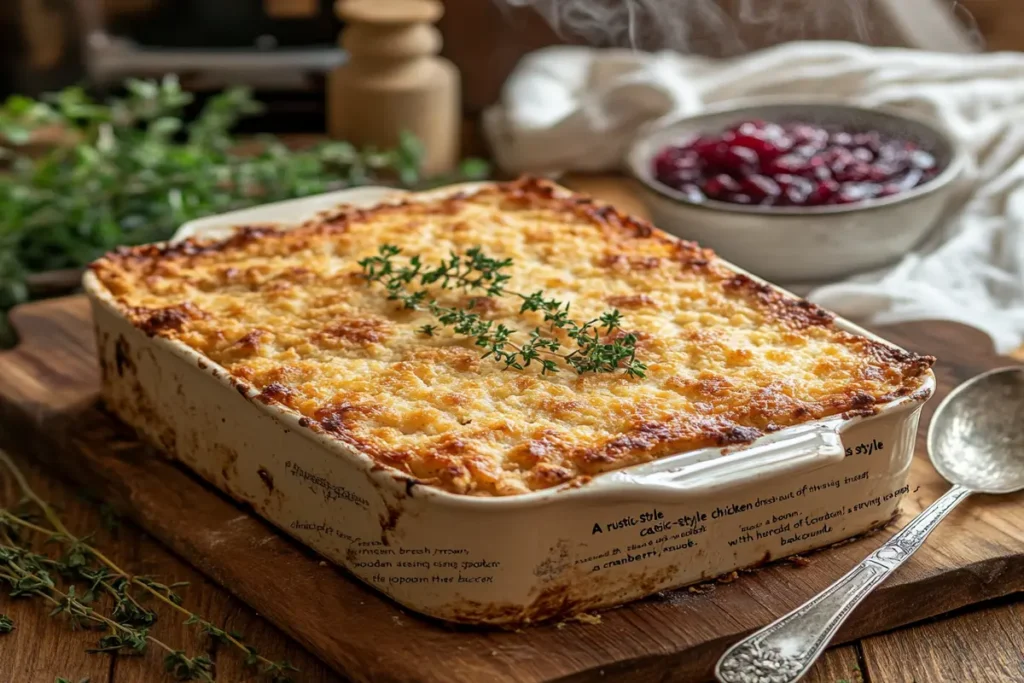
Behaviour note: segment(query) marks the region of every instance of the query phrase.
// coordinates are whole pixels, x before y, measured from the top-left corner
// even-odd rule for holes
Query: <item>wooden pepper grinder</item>
[[[332,137],[349,141],[358,146],[373,145],[383,149],[397,146],[401,131],[406,130],[414,134],[425,146],[423,173],[434,174],[452,170],[458,164],[461,117],[459,74],[454,65],[437,55],[441,46],[441,35],[433,25],[444,12],[439,0],[340,0],[335,7],[338,15],[346,24],[340,42],[350,59],[330,74],[327,94],[328,130]]]

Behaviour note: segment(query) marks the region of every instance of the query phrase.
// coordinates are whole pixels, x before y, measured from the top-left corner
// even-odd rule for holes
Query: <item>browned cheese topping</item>
[[[807,302],[784,295],[726,267],[708,249],[669,237],[646,223],[541,181],[527,179],[488,187],[478,192],[361,210],[344,207],[290,230],[267,227],[242,228],[228,240],[123,249],[93,264],[94,271],[133,322],[147,333],[178,340],[223,366],[231,375],[261,392],[259,399],[305,416],[303,423],[430,485],[461,494],[507,496],[547,488],[596,474],[702,447],[743,443],[784,427],[850,411],[864,411],[919,389],[933,360],[839,330],[828,313]],[[569,368],[543,377],[537,367],[506,371],[467,340],[442,327],[431,337],[417,329],[436,322],[428,312],[402,310],[378,284],[367,284],[357,261],[376,254],[381,244],[391,244],[430,263],[479,245],[489,257],[513,259],[509,289],[571,301],[572,318],[583,322],[615,307],[623,314],[622,328],[637,335],[637,358],[649,366],[644,379],[619,372],[578,375]],[[519,314],[519,299],[503,297],[477,304],[475,311],[526,334],[541,322],[540,313]],[[442,305],[467,306],[469,297],[461,291],[431,290]]]

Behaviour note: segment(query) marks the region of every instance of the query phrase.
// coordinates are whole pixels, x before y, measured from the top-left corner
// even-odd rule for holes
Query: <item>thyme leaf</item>
[[[506,271],[513,265],[512,259],[497,259],[486,255],[480,247],[469,248],[464,254],[453,253],[434,267],[427,266],[417,254],[401,264],[397,259],[401,254],[401,248],[385,243],[379,247],[377,255],[359,260],[363,276],[369,284],[381,284],[387,293],[387,298],[410,310],[426,310],[443,326],[449,328],[457,335],[471,338],[482,351],[482,358],[492,358],[506,369],[522,370],[534,363],[540,364],[542,374],[558,373],[561,366],[567,366],[579,374],[623,371],[630,377],[643,378],[648,367],[636,358],[637,335],[622,331],[623,314],[614,309],[581,324],[570,317],[570,303],[547,297],[543,291],[526,294],[507,288],[511,277]],[[446,307],[428,294],[430,286],[489,297],[511,296],[521,300],[519,314],[540,313],[543,323],[532,330],[526,340],[513,340],[513,330],[505,325],[489,320],[474,312],[477,299],[471,299],[467,308]],[[434,336],[439,328],[434,325],[424,325],[417,331],[428,336]]]
[[[178,681],[212,680],[213,663],[208,657],[201,655],[189,658],[183,650],[175,650],[168,653],[164,658],[164,669]]]
[[[289,662],[271,660],[261,655],[236,632],[223,629],[185,607],[183,599],[175,590],[187,583],[163,583],[151,577],[130,575],[90,542],[71,533],[51,506],[32,489],[20,469],[4,451],[0,449],[0,464],[13,478],[27,501],[41,513],[41,519],[27,515],[19,508],[16,512],[0,506],[0,583],[7,584],[9,597],[36,598],[50,604],[50,616],[65,618],[73,628],[98,629],[104,631],[89,653],[140,654],[152,646],[164,651],[164,667],[167,674],[179,681],[203,681],[214,683],[213,662],[204,655],[192,655],[169,646],[152,633],[158,619],[156,613],[140,604],[137,591],[164,604],[187,618],[185,622],[211,638],[240,651],[246,664],[270,683],[287,683],[287,672],[298,671]],[[34,551],[32,536],[61,547],[63,553],[57,558]],[[0,633],[8,632],[15,627],[6,616],[0,615]]]

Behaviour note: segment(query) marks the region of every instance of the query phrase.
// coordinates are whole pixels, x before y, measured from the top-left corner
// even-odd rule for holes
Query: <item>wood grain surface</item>
[[[988,680],[1012,682],[1024,681],[1024,638],[1020,626],[1024,619],[1024,603],[1015,602],[1009,605],[982,609],[961,616],[957,621],[941,621],[866,639],[862,642],[869,678],[887,683],[921,683],[933,681],[977,681]],[[986,645],[965,656],[963,643],[970,642],[973,638],[984,639]]]
[[[289,660],[302,671],[296,678],[296,683],[341,683],[345,681],[230,594],[215,585],[127,521],[120,522],[114,532],[104,530],[97,503],[85,500],[80,488],[58,480],[27,458],[19,457],[18,462],[35,490],[59,506],[72,531],[78,535],[95,534],[93,542],[129,572],[150,575],[166,583],[189,581],[189,586],[179,589],[187,606],[214,622],[242,632],[249,643],[270,658]],[[100,632],[71,629],[66,621],[48,617],[49,607],[34,600],[13,600],[5,596],[0,599],[0,610],[15,622],[15,631],[0,638],[0,681],[7,683],[53,683],[58,675],[76,683],[87,677],[91,683],[139,683],[171,679],[162,676],[161,653],[154,651],[142,657],[128,656],[113,657],[87,654],[85,649],[95,647]],[[218,683],[253,680],[237,654],[198,635],[193,627],[184,627],[180,615],[159,604],[145,603],[159,614],[153,633],[170,645],[195,655],[207,652],[215,662]],[[0,478],[0,501],[7,507],[21,498],[5,471]]]
[[[157,457],[94,404],[98,374],[92,354],[91,324],[85,300],[73,297],[34,304],[14,312],[13,321],[24,337],[20,348],[0,356],[0,422],[5,440],[51,467],[59,467],[125,511],[149,533],[301,643],[339,673],[356,680],[477,681],[499,679],[528,681],[563,680],[703,680],[726,644],[797,605],[834,580],[881,542],[884,533],[815,555],[806,568],[779,563],[702,594],[676,590],[602,615],[600,625],[573,623],[514,632],[453,628],[411,615],[315,557],[171,463]],[[928,544],[854,614],[837,639],[843,642],[1024,589],[1024,522],[1019,497],[970,499],[935,532]],[[977,372],[1009,362],[994,355],[984,334],[952,323],[923,323],[884,330],[886,336],[912,349],[938,354],[939,396],[925,407],[926,419],[944,392]],[[920,453],[911,471],[911,493],[904,498],[905,514],[914,514],[947,488]]]

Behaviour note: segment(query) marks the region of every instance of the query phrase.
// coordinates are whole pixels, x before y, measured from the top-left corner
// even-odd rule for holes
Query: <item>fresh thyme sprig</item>
[[[270,135],[242,139],[235,134],[236,123],[264,110],[247,88],[232,88],[208,98],[195,116],[187,115],[195,100],[172,74],[158,80],[127,79],[119,96],[100,99],[77,85],[36,99],[19,95],[0,97],[0,348],[15,340],[14,331],[6,324],[6,310],[29,299],[48,294],[47,280],[60,282],[60,270],[76,284],[74,271],[117,246],[166,240],[189,220],[261,204],[365,185],[388,185],[420,190],[453,182],[482,179],[490,175],[489,165],[481,159],[465,159],[450,174],[424,174],[424,144],[412,133],[401,132],[394,148],[362,148],[339,139],[308,146],[290,146]],[[42,129],[60,131],[58,144],[45,145],[36,133]]]
[[[570,318],[570,303],[546,297],[542,291],[526,294],[507,288],[511,276],[503,271],[512,265],[512,259],[495,259],[485,255],[480,247],[469,248],[464,255],[453,253],[434,267],[427,266],[418,255],[411,257],[404,266],[395,259],[402,253],[400,248],[385,243],[376,254],[358,261],[367,282],[383,284],[390,300],[397,301],[409,310],[428,310],[442,326],[451,328],[455,334],[475,338],[475,345],[485,350],[483,358],[493,357],[507,368],[522,369],[535,362],[541,365],[542,374],[559,373],[559,360],[580,374],[623,371],[630,377],[645,377],[647,366],[636,358],[636,334],[622,332],[622,313],[614,309],[581,324]],[[480,293],[482,297],[512,296],[521,299],[520,314],[537,312],[543,315],[543,324],[534,328],[524,342],[512,341],[513,329],[472,312],[478,300],[471,298],[468,308],[445,307],[428,294],[430,285],[449,290],[461,289],[469,294]],[[420,333],[431,336],[437,332],[437,326],[427,324],[418,329]],[[560,333],[569,338],[568,343],[558,338]]]
[[[273,661],[259,654],[255,648],[245,643],[241,634],[220,628],[183,606],[183,599],[173,590],[185,583],[165,584],[148,577],[130,575],[97,549],[68,530],[51,506],[33,490],[18,467],[4,451],[0,449],[0,462],[12,475],[25,498],[40,510],[50,529],[25,512],[0,508],[0,579],[11,585],[11,597],[30,595],[41,597],[56,605],[52,615],[66,614],[76,626],[104,626],[107,632],[90,652],[142,652],[149,642],[166,652],[164,659],[165,670],[177,680],[213,681],[213,662],[203,655],[190,657],[183,651],[174,649],[152,636],[149,631],[156,621],[156,614],[142,605],[132,591],[137,588],[186,616],[186,625],[195,625],[201,633],[219,642],[233,646],[243,653],[246,665],[267,676],[271,683],[290,683],[288,672],[299,671],[287,661]],[[60,544],[64,554],[58,560],[34,551],[19,539],[18,530],[39,534],[49,543]],[[108,594],[113,605],[109,617],[88,606],[102,594]],[[65,578],[70,584],[65,592],[59,589],[50,570]],[[85,586],[85,592],[78,596],[76,582]],[[0,619],[0,631],[5,627]]]
[[[89,607],[84,599],[78,597],[74,585],[69,586],[65,592],[59,589],[51,577],[40,565],[32,553],[11,544],[11,538],[4,531],[1,535],[4,543],[0,548],[0,561],[4,566],[0,571],[0,580],[6,581],[11,587],[11,597],[34,595],[54,604],[49,616],[66,615],[74,627],[86,628],[91,624],[104,626],[109,632],[100,638],[98,647],[89,652],[130,652],[142,654],[150,643],[162,649],[167,653],[164,660],[166,669],[181,681],[200,680],[215,683],[212,674],[212,661],[204,656],[189,657],[182,651],[176,650],[149,633],[147,627],[138,628],[118,622]]]

